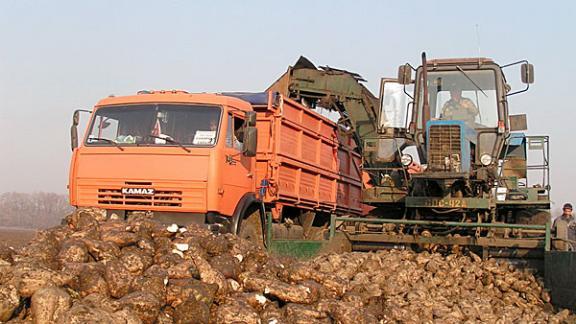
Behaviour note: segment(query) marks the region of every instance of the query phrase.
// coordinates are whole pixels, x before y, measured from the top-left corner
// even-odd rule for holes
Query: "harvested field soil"
[[[31,242],[17,251],[0,254],[0,322],[17,323],[301,323],[459,323],[463,322],[514,323],[575,323],[576,319],[569,311],[556,312],[549,303],[549,296],[532,274],[514,269],[508,264],[482,260],[476,255],[444,255],[394,250],[375,253],[330,253],[306,261],[270,256],[259,247],[230,234],[216,235],[196,225],[184,227],[161,225],[142,215],[127,221],[107,218],[101,210],[88,209],[78,211],[69,217],[66,225],[39,232]]]
[[[10,247],[10,246],[15,248],[20,247],[28,243],[34,236],[37,230],[30,229],[12,228],[0,227],[0,248],[5,247]]]

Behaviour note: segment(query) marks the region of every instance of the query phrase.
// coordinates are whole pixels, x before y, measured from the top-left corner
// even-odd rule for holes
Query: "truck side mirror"
[[[75,112],[74,110],[72,124],[70,131],[71,133],[71,148],[73,152],[75,150],[74,149],[78,147],[78,130],[77,128],[79,124],[79,117],[80,111],[76,110]]]
[[[533,65],[528,63],[525,63],[521,65],[521,76],[522,82],[526,84],[530,84],[534,83],[534,69]]]
[[[412,70],[409,64],[407,64],[399,66],[398,71],[398,83],[405,85],[410,84],[412,80]]]
[[[73,118],[72,125],[74,126],[78,126],[79,124],[79,120],[80,110],[76,110],[76,112],[75,110],[73,114]]]
[[[253,126],[247,126],[244,131],[243,142],[243,154],[248,157],[252,157],[256,156],[257,150],[257,128]]]
[[[256,125],[256,116],[257,118],[256,112],[252,111],[249,111],[245,112],[245,119],[247,123],[247,126],[251,127],[255,127]]]
[[[72,125],[70,130],[71,134],[71,148],[73,152],[78,146],[78,132],[77,127],[76,125]]]
[[[510,131],[524,131],[528,129],[527,124],[527,118],[525,114],[520,114],[516,115],[510,115],[509,117],[510,127]]]
[[[71,148],[73,152],[78,146],[78,127],[80,119],[80,112],[86,112],[91,113],[91,111],[87,110],[79,109],[74,111],[72,123],[70,131],[71,135]]]

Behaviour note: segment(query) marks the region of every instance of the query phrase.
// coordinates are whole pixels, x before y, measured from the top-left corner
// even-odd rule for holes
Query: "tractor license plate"
[[[467,208],[467,204],[465,200],[457,199],[427,199],[425,200],[424,201],[424,206],[428,207],[443,208]]]

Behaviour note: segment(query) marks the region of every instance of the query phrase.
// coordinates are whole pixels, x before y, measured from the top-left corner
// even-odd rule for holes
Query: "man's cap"
[[[571,203],[565,203],[563,207],[563,209],[568,209],[566,208],[570,209],[573,209],[573,207]]]

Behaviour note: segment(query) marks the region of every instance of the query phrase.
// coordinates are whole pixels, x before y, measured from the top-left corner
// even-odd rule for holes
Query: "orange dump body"
[[[70,203],[75,206],[94,206],[121,213],[127,211],[151,211],[172,216],[175,222],[227,222],[231,231],[249,205],[262,201],[278,216],[285,205],[308,210],[360,214],[361,174],[359,170],[359,156],[352,151],[352,141],[347,138],[339,138],[333,122],[294,101],[278,97],[274,105],[271,94],[266,105],[253,105],[246,101],[230,96],[215,94],[190,94],[179,91],[149,92],[133,96],[105,98],[96,105],[83,142],[72,154],[69,183]],[[158,114],[157,124],[151,123],[154,133],[178,140],[182,146],[162,140],[143,145],[127,141],[126,129],[109,117],[102,118],[103,111],[113,116],[115,110],[130,111],[157,106],[159,110],[169,107],[170,112],[200,109],[218,117],[216,130],[208,130],[209,125],[196,125],[191,142],[185,142],[182,128],[168,127],[173,123],[186,123],[182,118],[171,121],[171,115]],[[258,144],[256,158],[242,155],[242,146],[234,144],[246,113],[252,111],[257,113]],[[96,140],[103,132],[119,144],[117,146],[106,139]],[[209,145],[197,139],[210,133]],[[94,131],[99,125],[102,129],[98,132]],[[200,121],[190,120],[191,125]],[[261,183],[268,183],[261,189]]]
[[[351,137],[340,136],[336,124],[323,116],[297,102],[278,95],[275,100],[268,100],[268,105],[253,105],[257,113],[258,141],[258,150],[256,166],[257,179],[266,179],[268,186],[264,198],[264,202],[276,202],[283,206],[294,206],[306,209],[329,212],[358,214],[362,212],[361,199],[361,185],[360,155],[353,150],[354,144]]]

